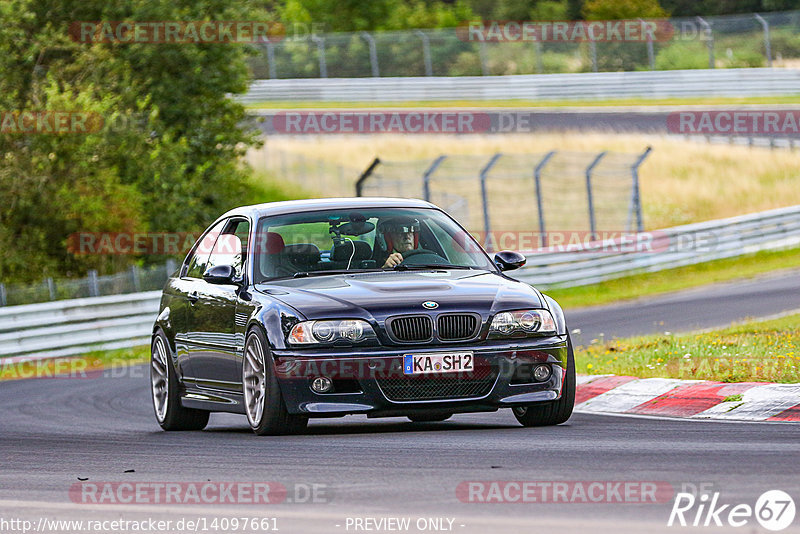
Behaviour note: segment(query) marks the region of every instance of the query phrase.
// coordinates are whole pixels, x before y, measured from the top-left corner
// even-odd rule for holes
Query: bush
[[[657,70],[673,70],[696,69],[703,69],[708,68],[708,51],[704,43],[696,42],[675,42],[670,45],[660,50],[656,56],[655,62]]]
[[[245,108],[226,95],[247,91],[249,75],[245,59],[251,49],[243,45],[219,44],[80,43],[70,40],[68,28],[73,21],[168,20],[267,20],[263,12],[226,3],[200,3],[166,0],[139,2],[21,0],[0,4],[0,110],[37,111],[72,111],[98,114],[107,122],[114,117],[136,118],[123,128],[105,128],[89,134],[5,134],[0,137],[0,250],[0,281],[31,281],[47,277],[79,276],[92,267],[102,273],[120,270],[136,259],[129,256],[75,255],[66,248],[70,234],[77,232],[197,232],[224,211],[259,193],[251,184],[248,171],[238,161],[248,147],[259,145],[259,135],[245,127]]]

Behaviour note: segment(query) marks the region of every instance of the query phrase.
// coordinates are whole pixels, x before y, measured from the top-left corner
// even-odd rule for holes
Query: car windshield
[[[494,265],[475,240],[447,215],[437,209],[381,208],[325,210],[265,217],[259,221],[255,238],[255,282],[260,283],[270,279],[387,269],[406,270],[436,268],[496,270]]]

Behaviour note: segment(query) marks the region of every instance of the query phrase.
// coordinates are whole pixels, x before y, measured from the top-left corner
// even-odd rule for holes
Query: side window
[[[250,229],[250,225],[249,221],[243,220],[235,221],[235,228],[232,233],[238,237],[241,244],[241,253],[237,263],[233,263],[237,271],[237,276],[241,276],[244,274],[248,253],[248,249]]]
[[[213,248],[218,236],[226,221],[222,221],[217,224],[201,238],[200,242],[196,248],[189,262],[186,277],[201,279],[207,267],[209,256]]]
[[[206,265],[206,270],[212,267],[220,265],[230,265],[234,267],[238,276],[242,275],[244,271],[245,260],[247,256],[247,242],[249,235],[249,223],[245,220],[235,220],[229,222],[217,239]]]

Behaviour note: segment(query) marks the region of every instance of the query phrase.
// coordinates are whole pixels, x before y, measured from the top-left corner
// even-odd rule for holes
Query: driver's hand
[[[395,252],[388,257],[383,266],[383,268],[393,268],[400,264],[404,259],[401,253]]]

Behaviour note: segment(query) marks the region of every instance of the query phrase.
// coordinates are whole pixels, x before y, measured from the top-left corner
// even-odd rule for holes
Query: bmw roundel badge
[[[438,308],[439,304],[437,302],[433,301],[426,301],[422,303],[423,308],[430,309],[430,310]]]

